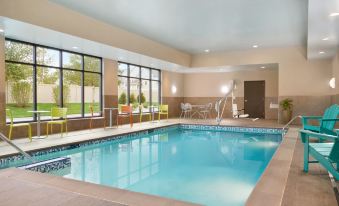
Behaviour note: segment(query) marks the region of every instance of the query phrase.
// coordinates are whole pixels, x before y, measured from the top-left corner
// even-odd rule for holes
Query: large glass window
[[[62,90],[63,98],[63,105],[68,108],[68,115],[71,117],[81,117],[83,105],[82,104],[82,72],[80,71],[68,70],[64,70],[63,73],[63,92]]]
[[[154,69],[126,63],[119,62],[118,73],[118,85],[119,105],[128,104],[133,106],[134,112],[139,112],[139,105],[143,105],[143,112],[149,112],[150,110],[149,105],[158,106],[160,102],[160,87],[161,83],[160,78],[160,70]]]
[[[68,117],[84,117],[91,113],[89,108],[92,107],[95,115],[101,115],[102,107],[101,83],[102,79],[101,58],[91,56],[57,49],[14,40],[6,39],[5,45],[6,75],[6,108],[11,110],[15,121],[32,121],[36,120],[36,116],[28,111],[35,110],[45,110],[50,111],[52,107],[68,107]],[[49,119],[49,113],[41,119]],[[9,121],[9,116],[6,120]]]
[[[37,74],[37,89],[36,87],[37,93],[36,97],[37,101],[37,110],[49,111],[52,107],[57,107],[61,106],[60,91],[60,85],[59,87],[60,79],[60,69],[46,67],[42,67],[38,66],[36,70]],[[44,115],[41,119],[49,119],[49,115],[50,114],[46,113],[41,114]]]

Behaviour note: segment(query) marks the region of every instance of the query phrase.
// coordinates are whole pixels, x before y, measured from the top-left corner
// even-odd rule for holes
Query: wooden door
[[[245,81],[244,84],[244,113],[249,115],[250,118],[265,118],[265,81]]]

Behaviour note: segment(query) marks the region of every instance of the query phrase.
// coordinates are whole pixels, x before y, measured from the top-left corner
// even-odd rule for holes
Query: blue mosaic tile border
[[[180,127],[182,129],[198,130],[202,130],[207,131],[207,130],[212,131],[232,132],[251,133],[270,134],[283,134],[283,130],[278,128],[269,128],[249,127],[244,127],[228,126],[208,125],[188,124],[181,124]]]
[[[48,154],[77,148],[82,147],[104,143],[114,141],[118,141],[124,139],[136,138],[141,135],[146,135],[152,133],[160,133],[165,131],[174,130],[178,128],[179,124],[178,124],[170,126],[152,129],[123,134],[118,135],[114,136],[104,137],[99,139],[76,143],[68,145],[52,147],[53,148],[44,149],[36,151],[28,152],[32,157],[36,157]],[[8,156],[6,157],[0,158],[0,168],[1,168],[5,165],[7,165],[14,162],[20,161],[24,162],[25,158],[23,155],[19,154],[15,154],[15,155]]]
[[[39,172],[44,173],[48,173],[54,171],[60,170],[61,169],[70,168],[71,166],[71,159],[67,157],[61,157],[63,158],[59,158],[41,162],[28,165],[21,167],[18,168],[22,169]]]
[[[209,125],[187,124],[178,124],[174,125],[152,129],[145,130],[122,134],[114,136],[104,137],[99,139],[86,141],[84,142],[75,143],[68,145],[58,146],[46,149],[35,151],[29,152],[30,156],[37,157],[44,155],[62,151],[93,145],[111,142],[112,141],[119,141],[123,139],[130,139],[136,138],[141,135],[145,135],[153,133],[161,133],[167,131],[174,130],[180,128],[180,129],[201,130],[205,131],[208,130],[212,131],[235,132],[251,133],[272,134],[283,134],[283,130],[276,128],[251,128],[243,127],[225,126]],[[25,157],[19,153],[14,155],[0,158],[0,169],[11,163],[18,162],[25,162]]]

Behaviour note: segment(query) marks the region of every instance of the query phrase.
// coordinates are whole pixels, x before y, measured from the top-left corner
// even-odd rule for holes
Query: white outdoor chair
[[[249,116],[249,114],[240,114],[244,112],[244,109],[242,109],[238,110],[237,105],[238,104],[232,104],[232,108],[233,118],[248,118]]]
[[[203,115],[204,119],[207,119],[207,115],[209,118],[213,118],[211,116],[211,112],[213,104],[211,103],[207,103],[209,104],[206,104],[205,108],[201,111],[200,111]]]
[[[184,119],[186,116],[186,108],[184,103],[181,103],[180,106],[181,110],[180,119],[183,115]]]
[[[192,106],[190,103],[186,103],[185,106],[186,116],[185,117],[191,118]]]

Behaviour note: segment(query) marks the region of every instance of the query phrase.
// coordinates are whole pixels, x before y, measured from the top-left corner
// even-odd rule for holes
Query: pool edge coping
[[[263,206],[267,205],[272,206],[281,206],[288,178],[292,163],[294,152],[298,138],[298,134],[299,128],[290,128],[287,132],[282,139],[282,141],[273,156],[263,173],[259,179],[247,200],[245,206]]]

